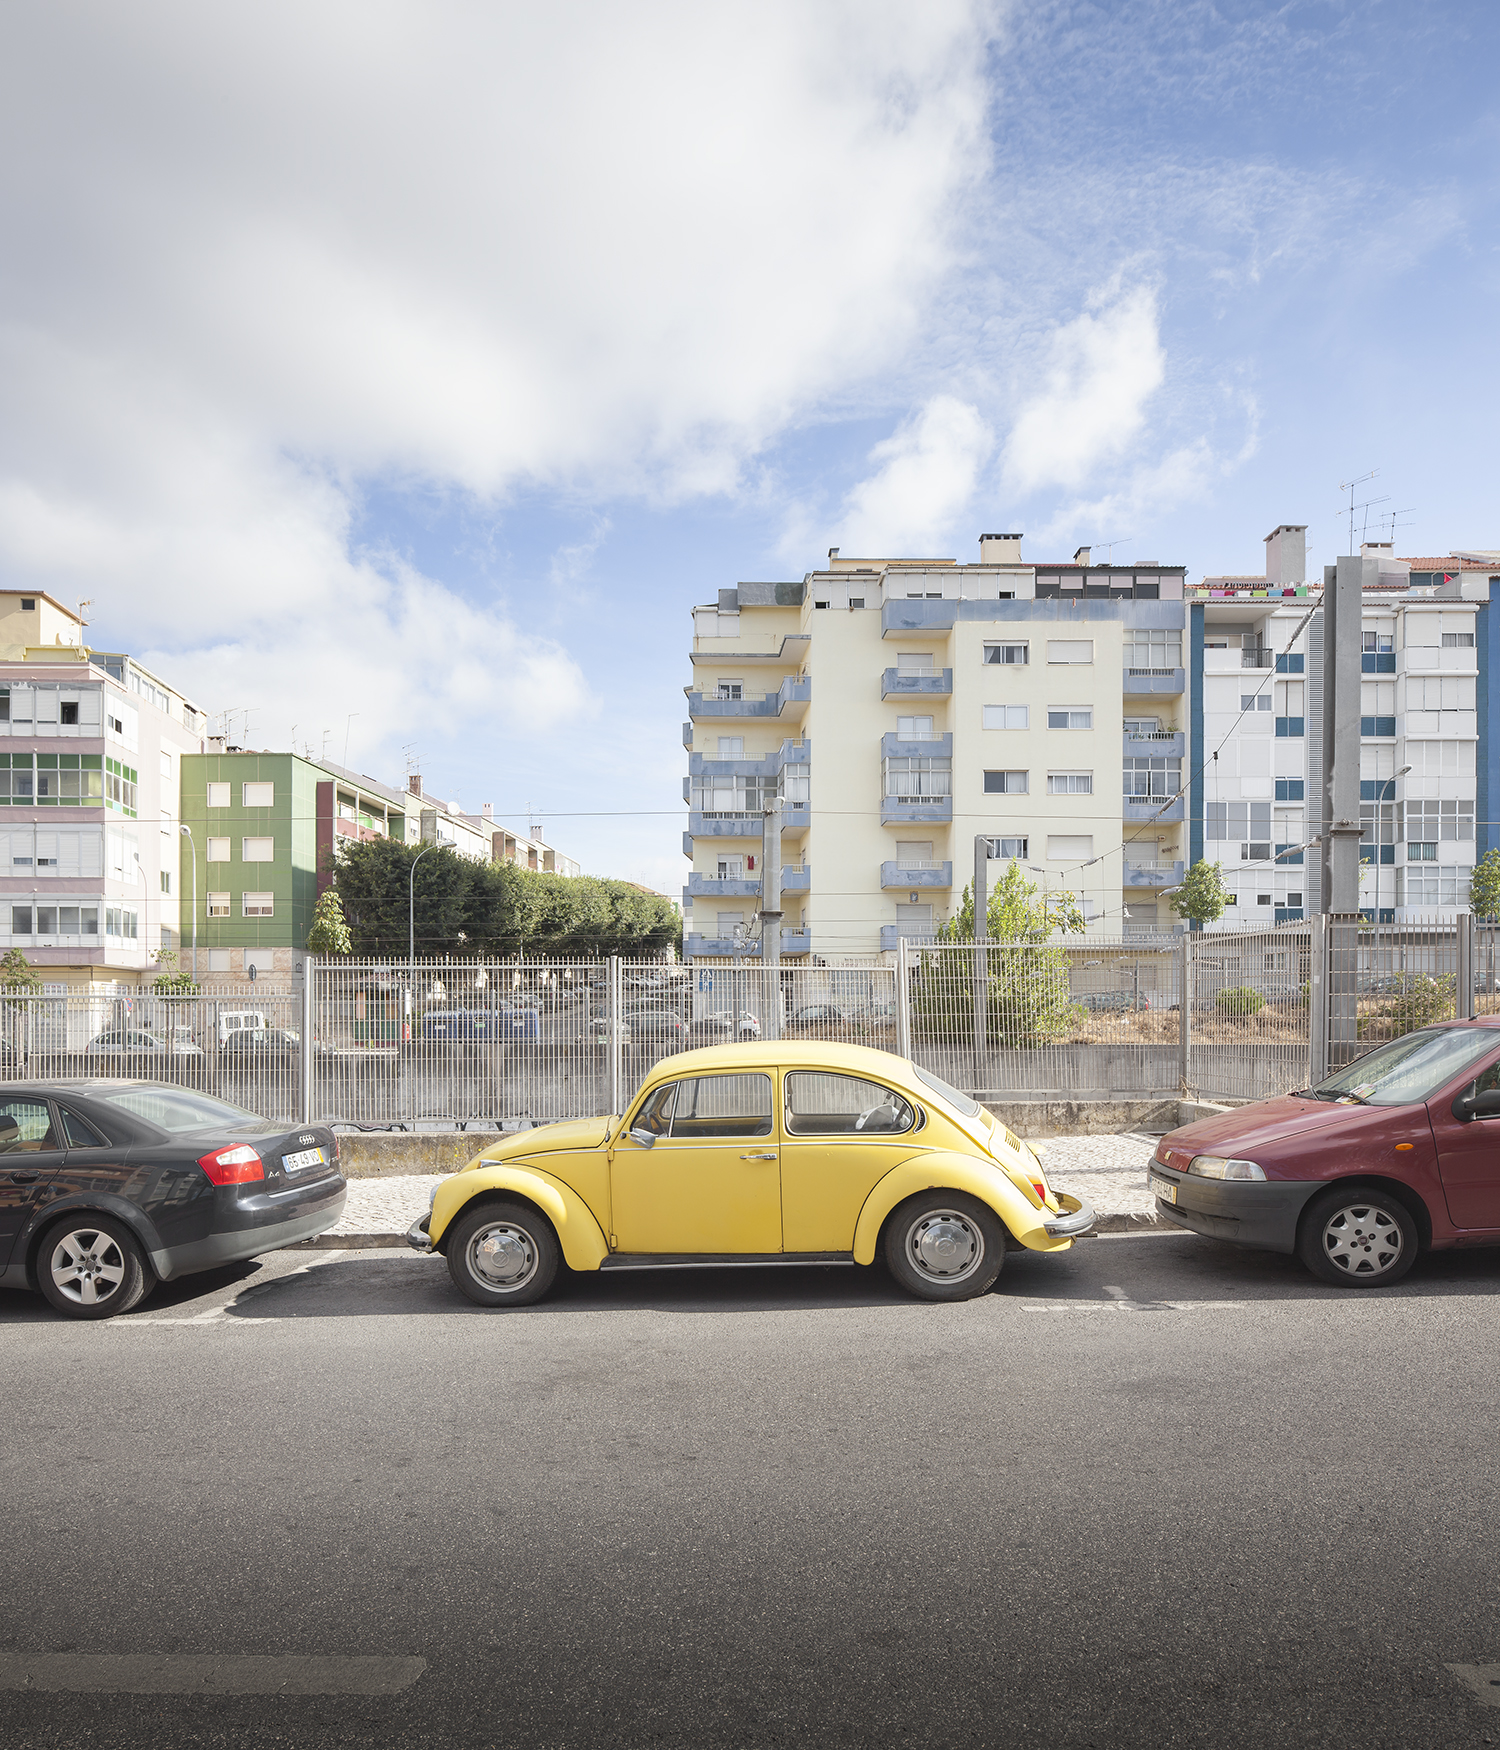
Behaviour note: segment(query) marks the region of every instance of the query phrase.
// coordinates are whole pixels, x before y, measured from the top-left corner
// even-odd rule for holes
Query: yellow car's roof
[[[841,1042],[808,1040],[739,1041],[684,1051],[659,1060],[650,1073],[651,1080],[663,1072],[674,1074],[731,1069],[820,1068],[883,1078],[916,1089],[924,1088],[910,1061],[891,1052]]]

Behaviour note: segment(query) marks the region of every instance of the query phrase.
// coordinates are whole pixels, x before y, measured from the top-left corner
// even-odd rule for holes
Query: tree
[[[990,892],[987,905],[988,935],[995,941],[1046,941],[1054,932],[1081,933],[1086,924],[1074,893],[1064,890],[1048,892],[1027,880],[1014,859]],[[936,935],[940,941],[964,941],[974,939],[974,897],[972,883],[965,887],[959,911],[950,922],[940,927]]]
[[[311,927],[306,942],[308,952],[332,955],[349,955],[352,947],[350,930],[344,915],[342,903],[337,888],[330,886],[318,898]]]
[[[1471,875],[1469,900],[1472,911],[1476,917],[1489,920],[1500,918],[1500,849],[1491,848],[1474,868]]]
[[[163,948],[156,951],[153,957],[158,968],[158,975],[153,982],[153,989],[164,994],[193,994],[199,989],[190,974],[180,968],[179,957],[175,950]]]
[[[9,993],[20,995],[40,994],[43,989],[43,979],[29,963],[21,949],[12,947],[0,960],[0,988]]]
[[[1227,896],[1223,883],[1221,865],[1217,862],[1210,863],[1201,858],[1192,865],[1180,887],[1169,898],[1169,906],[1180,916],[1198,926],[1218,921],[1226,908]]]

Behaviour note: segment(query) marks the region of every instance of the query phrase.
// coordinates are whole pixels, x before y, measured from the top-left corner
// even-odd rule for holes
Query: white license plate
[[[320,1147],[283,1156],[283,1169],[289,1173],[296,1173],[311,1167],[324,1164],[326,1156]]]
[[[1151,1192],[1168,1203],[1175,1204],[1177,1199],[1177,1185],[1151,1174],[1148,1178],[1148,1187]]]

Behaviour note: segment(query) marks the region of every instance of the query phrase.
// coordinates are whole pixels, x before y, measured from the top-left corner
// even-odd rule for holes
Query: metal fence
[[[984,1101],[1172,1098],[1258,1099],[1304,1085],[1413,1027],[1459,1015],[1500,1013],[1500,927],[1464,917],[1375,925],[1358,918],[1318,918],[1271,928],[1115,939],[1057,937],[1047,942],[903,943],[887,961],[829,966],[796,961],[767,970],[753,960],[672,965],[646,961],[310,960],[299,992],[277,995],[260,988],[179,997],[148,993],[0,996],[0,1077],[11,1079],[111,1074],[181,1081],[277,1120],[320,1119],[373,1127],[509,1127],[621,1111],[656,1061],[676,1051],[738,1039],[838,1040],[900,1053]]]

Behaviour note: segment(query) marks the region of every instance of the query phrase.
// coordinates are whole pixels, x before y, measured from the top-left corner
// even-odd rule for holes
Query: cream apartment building
[[[1098,934],[1167,928],[1157,894],[1182,877],[1185,762],[1182,568],[1153,563],[1096,567],[1085,548],[1064,564],[1023,561],[1019,534],[981,536],[979,560],[843,558],[838,552],[799,582],[743,583],[696,610],[685,741],[689,756],[685,956],[718,959],[757,950],[765,807],[781,800],[783,954],[838,965],[893,951],[902,936],[921,940],[956,913],[981,834],[1002,864],[1014,858],[1040,886],[1075,893]]]

